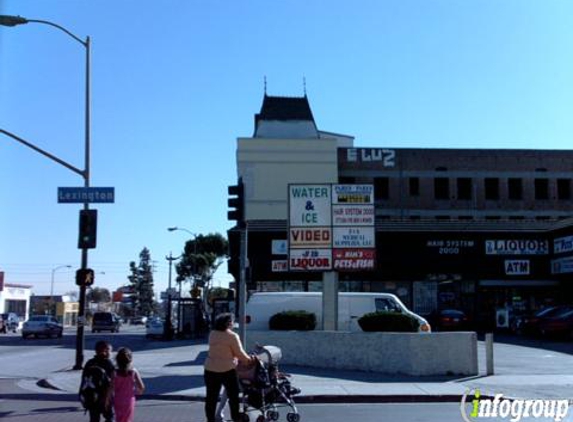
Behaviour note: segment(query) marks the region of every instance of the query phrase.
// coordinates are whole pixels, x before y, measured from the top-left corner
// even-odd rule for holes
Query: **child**
[[[116,357],[117,369],[113,384],[114,396],[114,407],[116,418],[116,422],[133,422],[134,418],[135,400],[135,396],[143,393],[145,386],[137,370],[132,365],[132,353],[130,349],[123,347],[118,350]]]
[[[101,340],[96,343],[95,348],[95,356],[85,363],[82,379],[89,373],[91,367],[97,367],[102,368],[107,376],[103,376],[97,388],[97,398],[89,408],[90,422],[100,422],[100,417],[103,416],[106,422],[112,422],[113,418],[113,410],[111,402],[111,386],[114,376],[115,368],[110,358],[112,351],[112,345],[106,341]]]

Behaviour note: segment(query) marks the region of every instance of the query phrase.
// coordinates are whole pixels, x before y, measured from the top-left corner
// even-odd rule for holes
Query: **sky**
[[[89,266],[96,271],[96,286],[113,290],[126,284],[130,260],[138,262],[141,250],[147,246],[154,262],[156,293],[168,287],[168,254],[179,255],[190,236],[186,231],[167,232],[167,227],[178,226],[196,234],[223,233],[233,225],[227,221],[227,186],[236,183],[236,138],[253,136],[254,114],[260,111],[266,84],[267,95],[302,96],[306,90],[318,129],[354,136],[356,147],[421,148],[501,148],[570,149],[573,136],[573,38],[573,2],[562,0],[328,0],[202,0],[0,0],[0,14],[15,15],[58,23],[82,39],[91,39],[91,187],[115,187],[115,204],[93,204],[99,213],[97,248],[89,251]],[[0,133],[0,270],[5,272],[5,283],[31,285],[33,294],[49,294],[53,275],[55,295],[75,290],[74,273],[80,265],[80,251],[77,247],[79,204],[58,204],[57,187],[82,187],[83,179],[77,174]],[[32,23],[15,27],[0,27],[0,126],[82,170],[84,163],[85,48],[66,34],[48,25]],[[232,279],[224,266],[216,273],[214,284],[225,286]]]

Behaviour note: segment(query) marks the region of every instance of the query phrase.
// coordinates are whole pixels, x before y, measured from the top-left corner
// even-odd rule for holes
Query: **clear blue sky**
[[[98,248],[90,252],[90,266],[107,274],[97,276],[97,285],[113,289],[125,283],[130,261],[137,260],[142,247],[148,247],[156,264],[156,292],[167,286],[167,254],[178,255],[189,236],[183,232],[167,232],[166,227],[177,225],[198,233],[226,232],[227,186],[236,180],[235,150],[237,137],[253,135],[253,115],[260,110],[265,75],[268,95],[302,96],[304,78],[318,129],[356,136],[356,146],[379,147],[526,148],[570,149],[573,132],[573,2],[512,0],[279,1],[111,0],[0,0],[0,13],[52,21],[80,36],[92,38],[92,186],[113,186],[116,190],[116,204],[99,206]],[[0,27],[0,128],[13,132],[82,169],[83,165],[84,49],[80,44],[50,26],[31,24],[12,28]],[[0,269],[6,272],[6,282],[33,285],[35,294],[49,294],[51,270],[62,263],[79,267],[80,251],[76,248],[79,205],[57,204],[57,187],[83,185],[81,177],[4,136],[0,140]],[[55,272],[55,294],[74,289],[72,269]],[[225,285],[230,276],[223,270],[215,278]]]

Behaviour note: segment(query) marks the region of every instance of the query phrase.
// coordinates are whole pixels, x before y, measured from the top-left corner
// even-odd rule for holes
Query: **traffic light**
[[[93,269],[85,268],[87,269],[78,269],[76,272],[76,284],[79,286],[84,286],[88,287],[92,285],[94,282],[94,273]]]
[[[96,247],[97,229],[97,210],[93,209],[85,210],[80,210],[79,225],[79,231],[78,248],[83,249],[92,249]]]
[[[234,220],[241,224],[244,222],[244,186],[241,178],[239,178],[238,184],[234,185],[228,186],[228,192],[229,196],[233,196],[228,199],[228,206],[232,209],[228,211],[228,220]]]

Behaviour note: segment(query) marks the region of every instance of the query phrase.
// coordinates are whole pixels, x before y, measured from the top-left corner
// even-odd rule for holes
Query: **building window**
[[[499,179],[497,178],[485,178],[485,199],[488,200],[499,200]]]
[[[472,198],[472,179],[470,178],[458,178],[457,181],[457,199],[462,200],[471,200]]]
[[[415,177],[410,177],[409,180],[409,192],[410,196],[419,196],[420,192],[420,187],[419,178]]]
[[[342,184],[355,184],[356,180],[356,178],[354,177],[342,176],[344,177],[339,177],[339,183]]]
[[[548,200],[549,198],[549,188],[548,179],[544,178],[538,178],[534,180],[534,184],[535,198],[537,200]]]
[[[386,177],[383,177],[379,178],[374,178],[374,196],[376,200],[385,199],[389,199],[389,179]]]
[[[449,199],[449,179],[447,178],[435,178],[434,181],[434,191],[435,199],[443,200],[448,199]]]
[[[522,180],[518,178],[509,178],[508,181],[508,198],[511,200],[521,200],[523,197],[523,195]]]
[[[570,179],[558,179],[557,182],[557,195],[559,200],[567,200],[571,199],[571,183]]]

